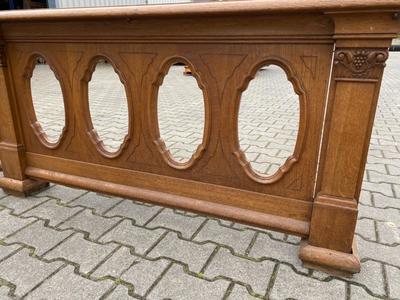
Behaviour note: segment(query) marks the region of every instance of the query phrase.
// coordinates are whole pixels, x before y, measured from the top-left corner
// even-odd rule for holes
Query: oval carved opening
[[[59,144],[66,127],[66,120],[64,102],[64,97],[58,76],[52,68],[47,62],[45,58],[38,56],[39,57],[34,57],[32,75],[30,79],[30,86],[33,108],[34,119],[32,126],[36,134],[44,145],[50,148],[55,148]]]
[[[205,149],[203,142],[206,123],[205,114],[206,116],[204,94],[201,85],[193,67],[184,62],[177,62],[168,66],[158,88],[157,105],[157,114],[159,135],[158,145],[166,160],[169,165],[179,169],[189,168]]]
[[[129,135],[129,118],[128,101],[124,82],[111,63],[104,58],[99,58],[93,63],[91,76],[88,83],[88,97],[91,127],[90,136],[100,153],[107,157],[114,157],[119,154],[126,143]]]
[[[251,175],[261,179],[270,178],[280,170],[287,169],[282,167],[293,158],[297,140],[300,123],[300,101],[299,96],[295,91],[295,86],[288,79],[286,72],[279,66],[271,64],[261,67],[257,72],[254,78],[250,81],[248,86],[241,96],[238,125],[238,131],[240,147],[244,155],[247,162],[246,166],[250,171]]]

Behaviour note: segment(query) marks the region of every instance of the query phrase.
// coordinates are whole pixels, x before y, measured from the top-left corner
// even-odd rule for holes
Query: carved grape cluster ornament
[[[336,51],[335,56],[335,64],[344,66],[351,74],[352,77],[361,78],[368,77],[370,71],[376,67],[385,67],[385,62],[388,57],[388,50],[361,50],[353,49],[349,50],[347,49],[345,50],[340,50]]]

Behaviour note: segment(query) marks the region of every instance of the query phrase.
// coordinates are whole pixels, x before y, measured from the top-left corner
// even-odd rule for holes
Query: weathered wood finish
[[[27,194],[44,187],[49,181],[200,212],[299,235],[305,238],[299,255],[307,265],[344,272],[358,272],[360,265],[352,245],[357,214],[357,205],[383,69],[391,39],[400,29],[400,21],[394,17],[400,9],[398,0],[310,1],[255,1],[143,7],[12,12],[1,14],[0,115],[0,156],[4,173],[0,186],[8,191]],[[267,64],[276,64],[285,71],[300,99],[300,126],[294,153],[274,175],[264,178],[253,171],[239,147],[238,134],[238,113],[241,95],[259,68]],[[205,97],[205,125],[203,141],[191,159],[183,164],[173,161],[160,137],[157,118],[157,90],[168,67],[177,61],[188,66],[199,83]],[[112,154],[104,148],[93,128],[88,107],[88,86],[96,61],[105,57],[114,67],[125,87],[130,118],[128,134],[118,152]],[[45,58],[60,81],[66,112],[66,125],[58,143],[49,143],[36,119],[30,89],[30,79],[36,57]]]

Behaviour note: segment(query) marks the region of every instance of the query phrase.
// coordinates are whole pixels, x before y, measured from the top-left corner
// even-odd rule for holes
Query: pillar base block
[[[4,177],[0,177],[0,187],[8,194],[13,195],[19,197],[26,197],[34,193],[45,189],[49,187],[49,183],[44,181],[37,180],[31,179],[26,179],[22,181],[10,178]]]
[[[318,247],[310,245],[307,240],[303,239],[300,244],[299,257],[302,261],[304,266],[307,268],[318,270],[336,276],[340,276],[351,277],[355,273],[359,273],[361,266],[359,256],[355,239],[353,241],[352,249],[352,253],[346,253],[338,251],[325,248]]]

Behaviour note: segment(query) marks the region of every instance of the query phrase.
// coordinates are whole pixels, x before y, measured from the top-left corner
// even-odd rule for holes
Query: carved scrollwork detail
[[[373,50],[365,49],[345,49],[341,50],[337,50],[335,53],[335,57],[334,61],[335,65],[340,65],[344,67],[347,71],[351,77],[358,78],[367,78],[373,76],[372,71],[377,68],[381,68],[385,67],[385,63],[388,58],[388,51],[383,49],[371,49]]]

